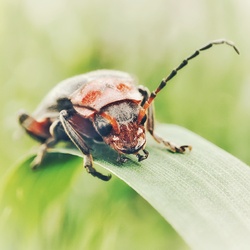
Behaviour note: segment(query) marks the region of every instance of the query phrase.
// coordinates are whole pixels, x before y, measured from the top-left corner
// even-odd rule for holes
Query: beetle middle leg
[[[100,179],[104,181],[106,181],[110,180],[111,176],[112,175],[104,175],[97,171],[93,166],[93,159],[91,154],[90,153],[90,149],[87,145],[83,139],[74,128],[69,121],[70,117],[69,112],[63,109],[60,113],[60,120],[65,132],[66,132],[68,136],[78,149],[83,153],[84,157],[84,166],[87,172],[91,174],[91,175]]]
[[[166,148],[170,151],[174,153],[184,153],[187,151],[191,151],[192,147],[193,146],[187,145],[178,146],[173,143],[169,141],[165,140],[159,136],[154,132],[154,114],[152,105],[151,105],[148,110],[148,116],[147,125],[147,129],[154,139],[159,143],[160,143],[164,144]]]
[[[165,140],[159,136],[154,132],[154,112],[153,105],[150,105],[147,110],[147,116],[148,116],[146,125],[147,129],[154,139],[159,143],[161,143],[165,145],[168,150],[174,153],[183,153],[189,150],[189,152],[192,148],[191,146],[187,145],[177,146],[173,143]],[[149,97],[150,95],[150,93],[148,89],[140,85],[139,90],[143,97],[143,102],[142,100],[141,106],[143,106]],[[140,157],[142,156],[138,155],[138,159],[140,162],[140,158],[142,160],[146,157]],[[147,157],[147,153],[145,156]]]
[[[51,124],[49,129],[50,133],[50,137],[47,138],[41,145],[37,154],[37,155],[31,164],[31,168],[34,169],[35,169],[40,165],[44,158],[47,152],[48,148],[51,148],[61,140],[64,139],[66,139],[67,136],[63,130],[60,120],[56,120]]]
[[[48,148],[53,146],[57,143],[54,140],[54,138],[49,138],[45,143],[41,144],[41,145],[38,152],[36,156],[32,162],[31,164],[31,168],[34,170],[38,168],[38,167],[42,162],[47,152]]]

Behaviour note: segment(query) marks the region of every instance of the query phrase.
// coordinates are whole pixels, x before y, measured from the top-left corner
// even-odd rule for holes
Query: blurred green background
[[[248,72],[250,54],[248,36],[250,29],[249,23],[250,2],[241,0],[237,1],[193,0],[182,1],[178,0],[133,1],[129,0],[74,0],[70,1],[2,0],[0,4],[0,55],[1,79],[0,168],[1,181],[12,165],[25,155],[36,143],[26,136],[19,127],[16,119],[19,110],[24,109],[31,113],[43,97],[56,83],[68,77],[96,69],[105,68],[122,70],[137,76],[140,83],[152,90],[156,88],[161,79],[196,49],[214,39],[226,38],[235,42],[241,53],[240,57],[229,47],[222,45],[205,52],[189,64],[161,93],[155,101],[157,121],[177,124],[187,128],[216,144],[250,165],[249,143],[250,139],[249,125],[250,119],[250,80]],[[91,209],[85,211],[85,219],[91,213],[94,219],[89,224],[93,227],[82,235],[89,249],[105,249],[109,247],[110,237],[118,237],[125,249],[153,249],[186,249],[186,245],[173,230],[153,209],[132,190],[117,179],[106,185],[90,178],[84,173],[74,187],[82,183],[95,193],[90,195]],[[71,199],[83,199],[90,194],[82,191],[80,196]],[[118,223],[123,223],[121,232],[115,230]],[[105,224],[107,229],[99,228]]]

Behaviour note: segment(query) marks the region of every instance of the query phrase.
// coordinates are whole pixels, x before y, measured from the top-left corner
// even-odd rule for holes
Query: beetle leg
[[[120,163],[124,163],[129,159],[127,157],[119,153],[118,152],[117,162]]]
[[[23,111],[22,110],[19,114],[19,122],[22,127],[23,127],[27,134],[29,134],[31,137],[40,142],[43,143],[47,140],[46,139],[50,137],[49,128],[51,124],[50,120],[47,118],[44,119],[40,121],[35,120],[33,117]]]
[[[49,147],[53,147],[57,142],[57,140],[56,140],[52,137],[48,139],[47,139],[45,143],[41,144],[41,145],[38,152],[36,156],[32,162],[31,164],[31,168],[34,170],[41,164],[47,152],[47,150]]]
[[[97,171],[96,170],[92,165],[93,165],[92,162],[93,164],[93,159],[91,154],[85,155],[84,153],[84,166],[87,172],[91,174],[91,175],[100,179],[104,181],[108,181],[110,180],[112,176],[110,175],[104,175]]]
[[[140,155],[138,152],[136,155],[137,157],[139,162],[148,158],[149,152],[147,150],[143,149],[144,155]]]
[[[173,143],[165,140],[159,136],[154,132],[154,113],[152,105],[148,108],[148,116],[147,125],[147,129],[154,139],[159,143],[161,143],[165,145],[168,150],[174,153],[183,153],[187,151],[191,151],[192,150],[192,146],[188,145],[177,146]]]
[[[60,120],[63,127],[68,136],[78,149],[83,153],[84,157],[84,167],[88,173],[89,173],[93,176],[105,181],[106,181],[110,180],[111,176],[112,175],[104,175],[94,169],[93,164],[93,159],[91,154],[90,153],[90,149],[87,145],[83,139],[73,127],[69,121],[68,121],[70,117],[67,111],[63,109],[60,113]]]
[[[53,147],[59,140],[64,139],[65,139],[65,133],[62,128],[61,122],[59,120],[55,120],[51,125],[49,129],[50,133],[50,137],[42,144],[41,145],[36,157],[35,158],[31,164],[31,168],[34,169],[35,169],[40,165],[44,158],[47,152],[47,149]]]

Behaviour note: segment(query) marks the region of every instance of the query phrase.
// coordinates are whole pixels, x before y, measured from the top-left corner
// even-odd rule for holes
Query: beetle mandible
[[[97,171],[93,166],[93,161],[90,148],[87,142],[89,138],[94,141],[102,141],[118,152],[118,161],[123,162],[127,159],[122,155],[133,154],[141,161],[147,158],[149,154],[145,148],[146,142],[146,129],[158,143],[164,144],[167,149],[172,152],[183,153],[192,148],[188,145],[178,146],[162,138],[155,133],[154,126],[153,101],[157,95],[176,74],[181,69],[188,64],[188,61],[199,55],[201,51],[209,49],[214,45],[223,44],[229,45],[239,54],[238,50],[233,43],[223,39],[213,41],[195,51],[192,55],[187,58],[165,78],[161,82],[155,91],[151,92],[145,87],[136,85],[135,79],[130,75],[124,72],[109,70],[98,70],[70,78],[63,81],[54,87],[43,100],[35,111],[32,116],[22,112],[19,116],[19,121],[21,125],[29,135],[40,142],[41,146],[32,164],[34,170],[42,161],[48,149],[54,146],[60,141],[72,141],[75,145],[82,153],[84,157],[84,166],[88,173],[102,180],[107,181],[111,178],[111,175],[104,175]]]

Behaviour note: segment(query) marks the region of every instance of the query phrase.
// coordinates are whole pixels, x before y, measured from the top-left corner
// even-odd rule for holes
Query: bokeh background
[[[1,102],[0,113],[1,117],[0,128],[0,181],[8,170],[33,147],[37,144],[25,135],[18,125],[17,120],[18,110],[23,109],[32,112],[41,99],[57,82],[74,75],[101,68],[117,69],[125,71],[137,76],[139,83],[145,85],[151,90],[156,88],[161,79],[196,49],[214,39],[226,38],[235,42],[241,53],[240,57],[229,47],[222,45],[213,48],[192,61],[161,93],[155,101],[156,117],[158,122],[178,124],[198,134],[226,150],[248,164],[250,164],[249,144],[250,138],[249,126],[250,120],[250,85],[249,68],[250,56],[249,37],[250,29],[249,22],[250,2],[242,0],[234,1],[196,0],[156,0],[152,1],[112,0],[74,0],[70,1],[2,0],[0,4],[0,60]],[[107,186],[91,180],[85,174],[80,181],[85,181],[93,192],[90,197],[96,197],[98,202],[92,199],[91,211],[94,215],[93,220],[87,224],[92,226],[90,230],[83,231],[83,238],[88,247],[106,249],[113,242],[112,237],[118,239],[124,248],[137,249],[150,249],[151,245],[155,249],[186,249],[186,245],[169,225],[144,201],[132,190],[117,179]],[[98,230],[100,222],[103,226],[104,216],[107,230]],[[123,226],[121,231],[111,230],[120,222]],[[82,192],[82,196],[91,194]]]

